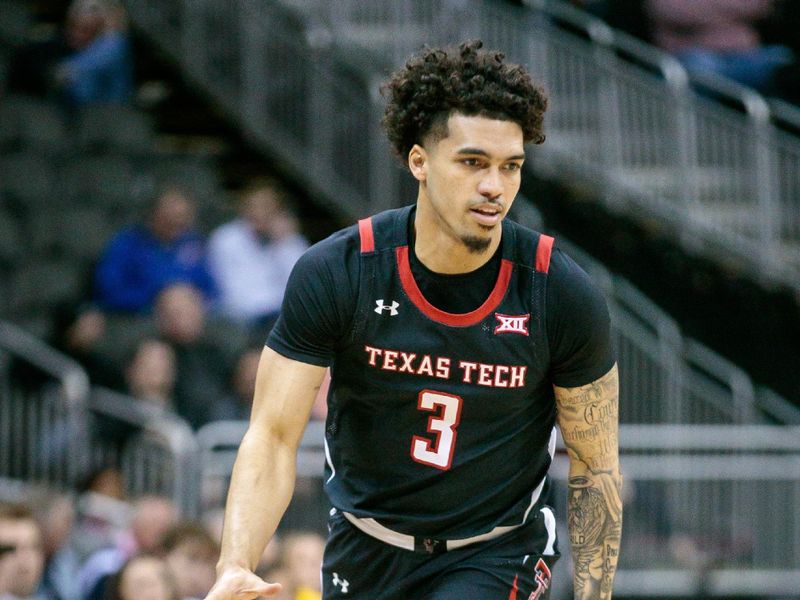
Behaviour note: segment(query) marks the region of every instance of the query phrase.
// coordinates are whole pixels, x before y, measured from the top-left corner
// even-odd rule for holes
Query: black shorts
[[[552,568],[559,556],[555,533],[555,524],[549,506],[529,517],[527,524],[491,540],[478,542],[452,550],[432,552],[421,544],[413,551],[390,545],[363,532],[350,523],[340,511],[333,511],[329,521],[329,535],[322,567],[323,600],[541,600],[549,597]]]

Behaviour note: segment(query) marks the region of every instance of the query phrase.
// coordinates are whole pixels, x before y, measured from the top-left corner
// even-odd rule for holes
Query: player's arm
[[[207,600],[246,599],[274,595],[280,590],[280,586],[265,583],[253,574],[265,546],[274,533],[293,493],[295,481],[296,453],[314,401],[325,373],[325,367],[311,365],[284,357],[270,348],[264,348],[259,366],[250,425],[241,444],[234,467],[227,501],[220,559],[217,566],[217,581]]]
[[[576,600],[610,599],[619,551],[622,521],[621,482],[618,452],[618,374],[616,364],[608,373],[588,385],[568,388],[555,386],[558,422],[570,461],[568,485],[568,521],[574,565],[574,587]]]

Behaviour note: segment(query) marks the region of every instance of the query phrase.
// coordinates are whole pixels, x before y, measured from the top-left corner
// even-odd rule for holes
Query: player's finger
[[[205,600],[252,600],[259,597],[269,597],[274,596],[280,592],[282,588],[281,584],[266,582],[257,576],[251,573],[245,575],[237,574],[237,576],[225,576],[218,581],[206,597]]]
[[[255,597],[261,596],[268,597],[278,594],[282,590],[282,585],[278,583],[273,583],[261,582],[263,583],[255,586],[250,586],[241,590],[242,593],[249,594],[255,594]]]

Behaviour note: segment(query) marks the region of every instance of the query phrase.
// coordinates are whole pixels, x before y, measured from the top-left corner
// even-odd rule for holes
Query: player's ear
[[[408,164],[412,175],[420,182],[425,181],[427,176],[427,154],[424,149],[416,143],[409,152],[408,159]]]

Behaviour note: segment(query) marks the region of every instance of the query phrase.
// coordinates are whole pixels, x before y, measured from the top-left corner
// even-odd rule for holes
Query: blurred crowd
[[[800,18],[800,4],[790,0],[635,0],[572,0],[576,4],[602,18],[614,27],[654,44],[675,56],[691,74],[713,73],[754,89],[767,96],[779,98],[794,103],[800,103],[800,40],[796,34]]]
[[[291,268],[308,245],[276,182],[259,179],[240,193],[238,216],[214,229],[206,239],[195,227],[196,207],[189,192],[169,182],[156,191],[142,221],[125,227],[111,238],[96,263],[91,296],[64,309],[57,326],[55,345],[84,365],[93,383],[121,391],[141,401],[178,414],[196,429],[215,420],[249,418],[259,356],[269,331],[276,321]],[[324,419],[324,402],[321,398],[313,416]]]
[[[188,185],[185,179],[165,177],[156,182],[144,207],[140,195],[123,210],[129,223],[114,232],[94,259],[84,295],[58,308],[51,344],[84,366],[95,389],[105,386],[133,405],[180,417],[196,430],[213,421],[249,419],[259,359],[267,336],[276,321],[291,268],[308,246],[294,212],[291,197],[275,179],[255,177],[233,193],[234,206],[221,196],[213,220],[201,213],[208,203],[197,200],[198,185]],[[0,479],[0,600],[23,599],[93,600],[97,599],[154,600],[204,597],[214,581],[222,523],[220,499],[196,520],[185,520],[170,498],[151,496],[128,498],[120,467],[112,457],[107,461],[89,461],[76,491],[64,492],[30,486],[18,495]],[[72,0],[62,26],[49,35],[17,46],[11,55],[5,90],[20,97],[32,96],[61,109],[67,118],[104,106],[135,104],[134,55],[125,12],[119,0]],[[258,572],[284,583],[284,600],[313,600],[320,597],[319,571],[324,543],[318,532],[303,529],[324,527],[324,520],[315,515],[288,521],[263,556]],[[137,427],[99,413],[92,416],[91,432],[122,456]],[[55,422],[45,460],[58,461],[66,437],[80,433]],[[313,418],[325,418],[324,391],[314,409]],[[317,503],[321,488],[315,480],[313,499]],[[209,230],[199,223],[221,223]]]
[[[119,479],[112,474],[95,477],[88,488],[78,495],[38,491],[29,496],[26,503],[0,502],[0,600],[175,600],[203,598],[214,583],[221,531],[221,515],[213,510],[196,520],[181,519],[170,499],[156,496],[143,496],[132,502],[125,501]],[[316,532],[295,530],[275,536],[263,553],[257,572],[271,581],[280,581],[283,586],[282,600],[317,600],[321,597],[319,572],[325,540]]]

